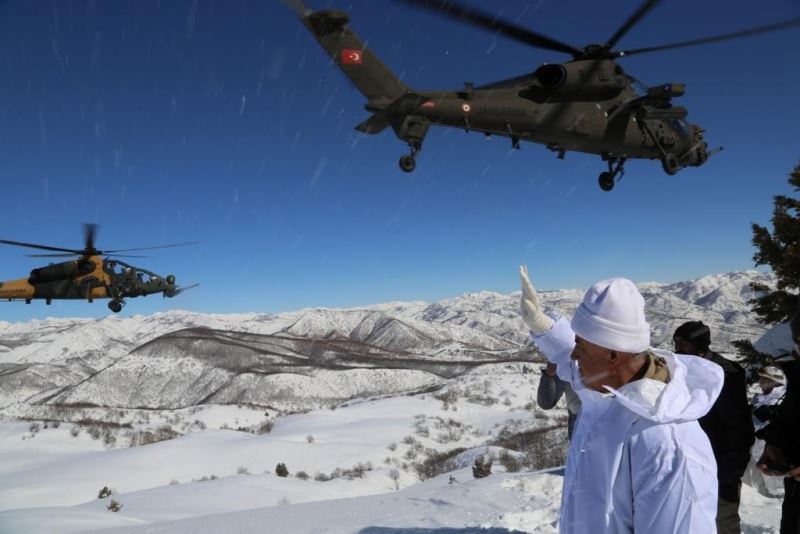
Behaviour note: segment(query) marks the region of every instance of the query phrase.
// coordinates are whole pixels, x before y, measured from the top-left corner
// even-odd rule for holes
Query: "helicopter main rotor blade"
[[[583,55],[583,50],[561,42],[530,30],[511,22],[505,21],[496,16],[462,4],[449,0],[445,3],[440,0],[400,0],[401,2],[459,20],[467,22],[475,26],[493,31],[499,34],[529,45],[543,49],[568,53],[576,57]]]
[[[184,242],[172,244],[157,246],[144,247],[124,249],[107,250],[100,252],[103,254],[112,254],[116,255],[117,252],[126,252],[146,250],[150,250],[167,248],[171,248],[190,245],[197,244],[199,241],[192,241],[188,242]]]
[[[751,36],[790,28],[800,26],[800,17],[784,21],[767,25],[750,28],[720,35],[657,46],[628,50],[615,53],[619,57],[626,57],[632,55],[657,51],[700,45]]]
[[[296,13],[299,17],[303,18],[313,12],[313,11],[304,4],[302,0],[281,0],[283,4]]]
[[[83,226],[84,233],[84,237],[85,251],[92,252],[96,250],[94,246],[96,234],[97,234],[98,225],[90,223],[84,223]]]
[[[79,250],[56,247],[35,244],[29,243],[6,240],[0,240],[0,244],[6,244],[36,249],[53,251],[58,252],[68,252],[72,255],[81,255],[83,251]]]
[[[104,253],[103,255],[105,256],[117,258],[148,258],[148,256],[137,255],[123,254],[110,254]]]
[[[659,0],[648,0],[640,6],[638,10],[631,15],[606,43],[607,48],[610,49],[614,47],[618,41],[650,11],[661,1]]]
[[[80,254],[68,253],[55,253],[53,254],[27,254],[24,256],[33,258],[56,257],[73,257],[80,256]]]

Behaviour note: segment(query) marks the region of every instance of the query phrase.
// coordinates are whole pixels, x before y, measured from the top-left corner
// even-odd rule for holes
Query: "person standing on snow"
[[[767,366],[760,370],[758,376],[758,383],[762,393],[755,395],[751,404],[751,410],[753,414],[753,422],[756,432],[756,439],[751,451],[751,457],[742,480],[753,487],[761,494],[770,497],[783,495],[783,482],[781,478],[766,475],[756,468],[756,462],[764,452],[765,444],[764,440],[760,438],[759,431],[768,425],[770,420],[778,413],[780,403],[783,399],[786,390],[785,385],[786,381],[784,373],[776,366]]]
[[[568,413],[568,436],[571,440],[574,424],[580,410],[580,400],[573,390],[569,383],[558,378],[556,365],[549,363],[541,371],[541,375],[537,390],[537,405],[544,410],[549,410],[555,407],[563,394],[566,398],[566,402]]]
[[[672,337],[676,353],[696,356],[719,365],[724,373],[724,383],[721,393],[709,412],[698,420],[700,425],[709,437],[717,463],[718,491],[717,527],[720,534],[741,534],[739,510],[742,478],[749,462],[751,448],[754,442],[754,428],[749,404],[747,398],[746,372],[740,365],[710,350],[710,329],[701,321],[689,321],[678,327]]]
[[[787,383],[785,396],[776,414],[765,428],[759,431],[759,437],[766,441],[765,451],[757,462],[757,467],[767,475],[784,477],[784,486],[785,490],[782,510],[780,534],[800,534],[800,415],[800,351],[800,311],[790,320],[790,326],[794,349],[790,356],[776,360],[785,374]]]
[[[533,341],[549,360],[557,365],[558,376],[572,385],[582,402],[581,413],[574,430],[566,464],[559,525],[561,533],[698,533],[707,534],[716,532],[715,518],[717,503],[716,465],[709,440],[697,422],[711,407],[721,391],[724,374],[719,366],[704,360],[650,348],[650,333],[644,310],[644,300],[632,282],[621,278],[600,281],[588,290],[570,322],[562,317],[554,320],[542,311],[538,296],[523,265],[519,270],[522,284],[521,316],[533,335]]]

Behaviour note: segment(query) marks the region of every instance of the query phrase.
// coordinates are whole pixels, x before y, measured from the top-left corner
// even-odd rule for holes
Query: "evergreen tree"
[[[276,469],[275,471],[277,476],[282,477],[288,477],[289,473],[287,468],[285,464],[281,462],[277,464]]]
[[[483,478],[491,474],[491,469],[493,461],[492,456],[489,457],[488,461],[484,461],[483,454],[475,458],[474,464],[472,468],[474,478]]]
[[[756,266],[769,265],[777,278],[777,288],[773,291],[763,284],[753,283],[750,288],[766,294],[749,301],[762,322],[770,324],[786,321],[800,309],[800,250],[800,199],[778,194],[775,198],[772,221],[773,229],[772,233],[765,227],[753,223],[753,244],[758,248],[753,258]],[[789,175],[788,181],[796,193],[800,192],[800,164]]]

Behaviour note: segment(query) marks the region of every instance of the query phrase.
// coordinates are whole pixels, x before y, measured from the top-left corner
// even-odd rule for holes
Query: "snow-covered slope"
[[[176,311],[127,318],[109,317],[99,320],[52,319],[25,323],[0,323],[0,407],[21,402],[160,408],[177,408],[206,402],[243,403],[276,406],[283,410],[307,409],[361,396],[407,392],[436,385],[481,363],[531,360],[536,354],[527,347],[527,332],[517,313],[519,293],[504,294],[481,292],[428,304],[418,302],[381,304],[357,309],[307,309],[275,315],[209,315]],[[757,338],[766,331],[749,310],[747,302],[752,296],[750,282],[773,284],[774,275],[751,271],[706,276],[696,280],[671,284],[641,283],[655,346],[670,346],[672,332],[683,320],[702,319],[712,328],[712,347],[724,353],[732,352],[731,340]],[[541,291],[544,305],[569,316],[582,298],[583,290]]]

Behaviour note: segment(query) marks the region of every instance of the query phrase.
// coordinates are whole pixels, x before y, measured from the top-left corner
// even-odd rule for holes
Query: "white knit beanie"
[[[650,343],[650,329],[645,317],[644,308],[644,300],[632,281],[622,278],[614,278],[597,282],[587,291],[581,304],[576,311],[571,322],[571,326],[576,335],[592,343],[605,348],[630,353],[639,353],[646,350]]]

